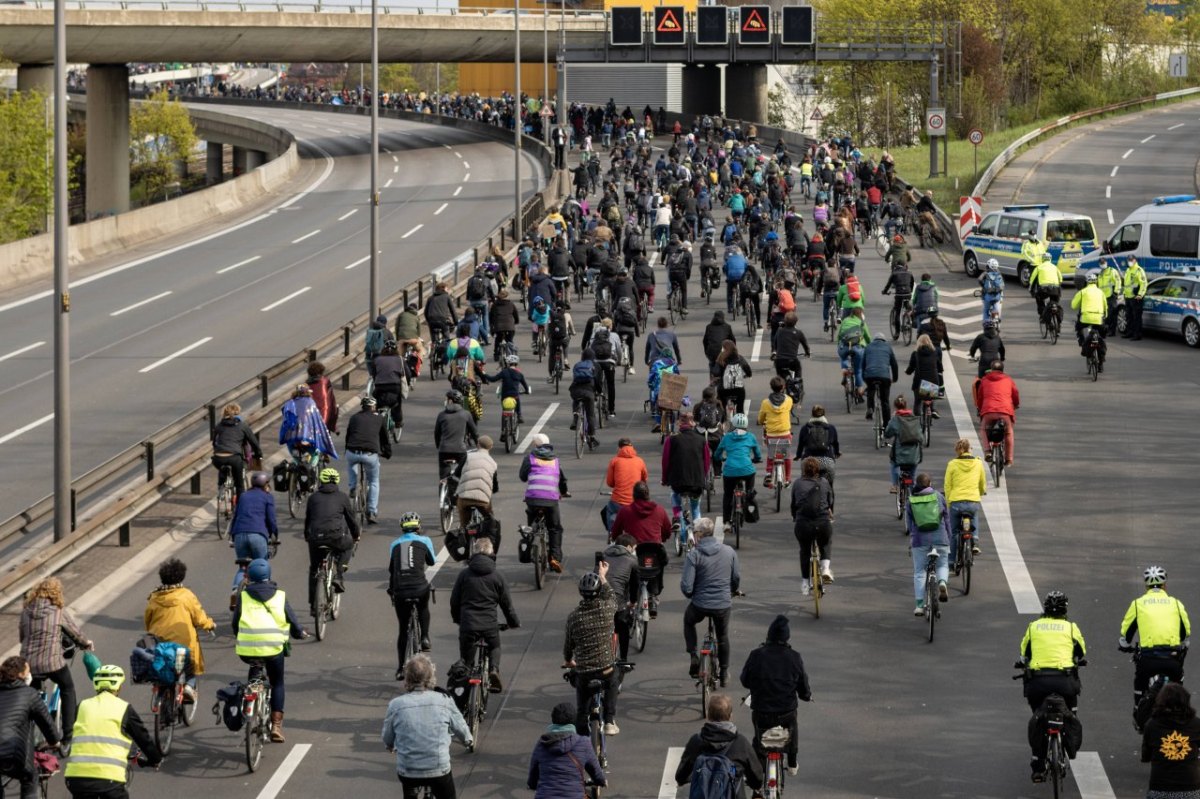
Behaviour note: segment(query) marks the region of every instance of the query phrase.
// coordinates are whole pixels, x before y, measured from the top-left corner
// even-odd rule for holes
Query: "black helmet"
[[[1043,602],[1043,609],[1045,615],[1057,617],[1066,617],[1068,608],[1068,599],[1066,595],[1060,591],[1051,591],[1046,596]]]
[[[585,599],[594,599],[599,593],[601,585],[601,581],[598,573],[594,572],[588,572],[581,577],[579,583],[579,594]]]

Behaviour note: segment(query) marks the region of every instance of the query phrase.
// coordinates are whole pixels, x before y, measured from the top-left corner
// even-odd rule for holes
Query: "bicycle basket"
[[[790,741],[790,732],[786,727],[777,726],[763,732],[760,738],[763,748],[783,748]]]

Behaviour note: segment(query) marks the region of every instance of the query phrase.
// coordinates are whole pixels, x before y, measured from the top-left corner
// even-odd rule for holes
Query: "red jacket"
[[[1006,373],[999,371],[990,371],[974,384],[974,397],[976,406],[980,414],[997,413],[1006,415],[1015,419],[1015,412],[1019,405],[1019,393],[1014,381]]]
[[[627,533],[634,537],[638,543],[653,543],[660,544],[668,541],[672,533],[670,520],[664,508],[650,500],[636,500],[630,504],[622,507],[614,519],[609,537],[611,542],[623,533]]]

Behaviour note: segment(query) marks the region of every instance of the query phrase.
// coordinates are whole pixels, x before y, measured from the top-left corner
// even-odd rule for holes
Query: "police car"
[[[981,271],[981,264],[994,257],[1002,274],[1016,276],[1024,287],[1028,285],[1033,266],[1021,257],[1022,247],[1031,232],[1047,246],[1047,251],[1065,278],[1073,274],[1080,257],[1096,248],[1096,232],[1091,218],[1079,213],[1052,210],[1048,204],[1004,205],[1001,211],[988,214],[968,235],[963,243],[964,268],[968,276],[977,277]]]
[[[1180,271],[1150,280],[1144,297],[1142,321],[1144,329],[1181,335],[1188,346],[1195,348],[1200,347],[1200,271]],[[1122,334],[1127,330],[1126,305],[1118,307],[1118,329]]]
[[[1150,278],[1200,267],[1200,200],[1194,195],[1159,196],[1131,212],[1095,252],[1087,254],[1080,262],[1074,278],[1076,289],[1083,285],[1087,273],[1100,270],[1103,261],[1114,260],[1123,268],[1128,257],[1134,256]]]

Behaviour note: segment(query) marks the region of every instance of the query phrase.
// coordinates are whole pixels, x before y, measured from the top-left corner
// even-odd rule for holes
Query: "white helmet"
[[[987,261],[986,266],[987,271],[994,271],[998,270],[999,266],[997,259],[993,258]]]
[[[1165,585],[1167,578],[1166,570],[1162,567],[1157,565],[1152,565],[1144,570],[1144,582],[1148,587]]]

